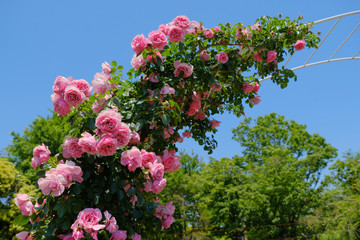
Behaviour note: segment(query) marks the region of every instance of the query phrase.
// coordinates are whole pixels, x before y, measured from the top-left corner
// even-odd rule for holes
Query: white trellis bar
[[[333,62],[351,60],[360,60],[360,57],[357,57],[358,54],[359,56],[360,50],[353,56],[333,59],[333,58],[336,54],[350,38],[357,30],[359,28],[360,24],[360,22],[349,35],[341,44],[330,57],[326,60],[310,63],[309,62],[314,55],[333,30],[337,25],[342,18],[353,15],[360,14],[360,10],[357,11],[355,11],[338,15],[323,19],[316,21],[315,21],[313,25],[316,25],[325,22],[337,19],[335,23],[320,43],[318,48],[314,50],[314,51],[305,63],[305,64],[302,65],[291,69],[293,71],[304,68],[321,64]],[[271,78],[271,76],[268,76],[264,78],[259,80],[261,82],[263,81]],[[284,65],[285,66],[286,66],[292,57],[294,55],[291,55],[288,59]]]

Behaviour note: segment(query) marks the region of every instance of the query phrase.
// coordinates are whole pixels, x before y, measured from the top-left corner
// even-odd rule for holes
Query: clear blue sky
[[[220,23],[233,23],[242,22],[247,25],[254,23],[255,19],[263,15],[276,16],[280,13],[295,19],[299,13],[304,16],[304,21],[312,21],[351,11],[360,10],[360,0],[326,1],[271,1],[267,0],[249,1],[234,0],[230,1],[120,1],[64,0],[60,1],[38,0],[31,1],[25,0],[19,1],[1,0],[0,5],[0,74],[1,82],[0,107],[2,111],[0,121],[0,149],[5,147],[11,142],[10,131],[22,132],[37,116],[48,116],[52,107],[50,97],[54,80],[58,76],[72,76],[76,79],[84,79],[91,82],[95,73],[100,72],[102,62],[115,60],[128,70],[133,53],[130,44],[134,36],[143,32],[145,36],[161,24],[169,22],[178,15],[187,15],[191,20],[202,21],[206,27],[212,27]],[[266,80],[259,92],[262,102],[252,109],[246,109],[247,116],[254,117],[272,112],[278,113],[307,126],[310,133],[318,133],[342,153],[347,150],[360,151],[359,139],[360,133],[359,121],[360,117],[360,61],[346,61],[348,62],[330,63],[296,71],[299,81],[290,83],[289,87],[283,90]],[[216,118],[222,122],[217,137],[219,145],[212,158],[229,157],[242,152],[238,144],[232,140],[231,129],[237,126],[240,120],[233,116],[226,115]],[[313,60],[323,60],[331,55],[337,47],[359,22],[360,15],[342,20],[339,26]],[[359,30],[335,57],[345,57],[354,55],[359,49],[360,35]],[[178,147],[190,152],[192,149],[207,161],[207,154],[189,140]],[[289,67],[300,66],[311,53],[303,50],[290,62]],[[323,24],[318,27],[324,35],[334,22],[330,24]]]

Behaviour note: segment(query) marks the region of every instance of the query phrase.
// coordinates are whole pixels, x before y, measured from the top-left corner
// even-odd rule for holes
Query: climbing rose
[[[142,162],[142,166],[146,168],[152,168],[153,163],[155,162],[157,158],[154,152],[146,152],[146,150],[141,150]]]
[[[215,59],[219,61],[220,63],[224,64],[229,60],[228,56],[226,52],[221,52],[215,55]]]
[[[162,179],[158,179],[154,181],[152,187],[151,186],[151,191],[155,193],[156,194],[157,194],[163,190],[163,189],[166,185],[166,179],[164,178],[160,178]]]
[[[131,65],[135,68],[133,69],[138,70],[141,66],[145,65],[146,61],[143,57],[142,54],[138,56],[135,54],[134,54],[132,59],[131,61]]]
[[[79,145],[79,139],[72,139],[68,146],[68,152],[72,158],[80,158],[84,152],[81,145]]]
[[[204,31],[204,36],[207,38],[212,38],[214,35],[212,31],[213,30],[207,29],[205,30]]]
[[[164,165],[162,163],[158,163],[154,162],[156,163],[152,164],[150,171],[150,173],[153,179],[155,180],[163,178],[164,174]]]
[[[211,128],[215,128],[219,126],[221,122],[222,121],[212,120],[210,121],[211,125]]]
[[[207,50],[203,50],[200,54],[202,60],[206,62],[209,60],[209,54],[205,51]]]
[[[180,72],[183,72],[183,78],[186,78],[192,75],[193,71],[193,66],[187,63],[182,63],[178,61],[177,60],[174,64],[175,68],[174,74],[177,78],[178,77],[180,76]]]
[[[112,89],[112,85],[111,84],[108,80],[109,79],[109,75],[103,72],[101,73],[96,73],[94,76],[94,80],[92,81],[92,85],[95,93],[100,93],[105,94],[107,90],[111,90]]]
[[[15,204],[20,210],[22,215],[27,216],[28,216],[35,212],[35,209],[33,205],[30,200],[30,197],[26,194],[17,194],[16,198],[15,199]]]
[[[104,61],[106,62],[102,63],[102,72],[108,75],[109,75],[111,71],[111,67],[108,62]]]
[[[260,87],[260,84],[256,82],[255,81],[254,88],[255,89],[253,89],[255,93],[257,93]]]
[[[131,131],[128,125],[122,122],[121,122],[119,126],[112,134],[113,138],[115,138],[117,141],[117,146],[124,146],[128,144],[131,138]]]
[[[54,94],[55,93],[61,94],[63,93],[65,89],[68,85],[70,81],[66,78],[61,76],[58,76],[55,81],[53,87]]]
[[[92,91],[92,86],[91,88],[89,84],[86,80],[82,79],[79,79],[81,80],[75,80],[71,82],[71,86],[74,86],[78,88],[81,92],[85,94],[86,97],[89,97],[91,95]]]
[[[110,239],[111,240],[125,240],[127,238],[126,231],[122,230],[120,230],[113,232],[113,233]]]
[[[297,40],[297,41],[294,46],[294,48],[298,51],[302,50],[303,48],[304,50],[305,44],[306,43],[302,40]]]
[[[183,40],[185,35],[184,30],[179,27],[175,26],[171,26],[169,29],[168,33],[169,35],[169,41],[171,42],[175,42],[175,43]]]
[[[141,235],[140,235],[136,233],[134,234],[136,235],[134,235],[132,240],[141,240]]]
[[[48,148],[49,147],[45,146],[42,142],[42,145],[40,146],[35,147],[33,150],[32,166],[34,169],[39,166],[45,162],[47,162],[51,153]]]
[[[103,136],[101,140],[97,143],[96,150],[99,155],[104,156],[111,156],[116,152],[117,148],[117,143],[116,139],[113,138],[107,134],[104,136]]]
[[[71,110],[69,104],[61,97],[57,96],[56,92],[55,94],[52,95],[52,99],[54,108],[54,111],[58,113],[58,115],[65,116],[66,116],[66,114],[71,112]]]
[[[134,171],[139,167],[142,165],[142,158],[140,150],[137,147],[133,146],[130,150],[124,151],[121,156],[121,164],[124,166],[128,166],[129,170],[130,171]]]
[[[174,25],[180,28],[185,29],[189,28],[190,24],[190,20],[185,16],[181,15],[183,16],[177,16],[173,21]]]
[[[241,89],[244,93],[248,93],[252,91],[253,91],[254,87],[250,84],[247,82],[246,81]]]
[[[64,95],[64,100],[71,106],[76,106],[81,103],[84,102],[85,98],[86,97],[84,93],[79,90],[76,86],[68,86],[65,88]]]
[[[267,54],[267,62],[269,63],[273,61],[277,58],[277,53],[274,49],[273,51],[269,51]]]
[[[165,150],[162,159],[162,163],[164,166],[164,171],[167,172],[173,172],[180,168],[181,164],[180,159],[180,157],[173,154],[172,151]]]
[[[255,97],[250,99],[250,103],[253,103],[255,105],[259,104],[261,101],[259,97],[257,96]]]
[[[162,228],[165,229],[169,228],[174,221],[174,218],[172,216],[171,216],[166,217],[162,222]]]
[[[82,138],[79,139],[79,144],[82,148],[83,151],[88,153],[91,154],[96,154],[97,152],[96,147],[97,143],[95,138],[90,134],[86,132],[85,131],[82,135]]]
[[[112,133],[116,131],[121,125],[121,123],[122,117],[120,113],[112,109],[107,109],[100,112],[100,113],[96,119],[95,123],[96,127],[100,129],[103,133]]]
[[[162,50],[167,43],[167,38],[165,34],[163,32],[155,30],[150,33],[148,37],[155,49],[156,48]]]
[[[136,54],[138,54],[144,50],[146,48],[147,44],[147,40],[142,33],[141,35],[140,35],[136,35],[132,41],[131,46],[134,52],[135,50]]]
[[[97,207],[96,209],[92,208],[87,208],[83,210],[78,214],[76,222],[81,226],[82,226],[87,233],[96,232],[101,229],[105,228],[105,225],[98,223],[100,222],[102,218],[102,214],[100,210]]]
[[[183,131],[182,135],[185,139],[185,137],[188,138],[192,136],[192,133],[188,131],[184,132]]]
[[[262,62],[262,59],[261,54],[262,53],[258,52],[254,54],[254,60],[257,62]]]
[[[19,233],[18,233],[15,235],[18,239],[23,240],[33,240],[33,236],[28,232],[27,231],[23,231]]]

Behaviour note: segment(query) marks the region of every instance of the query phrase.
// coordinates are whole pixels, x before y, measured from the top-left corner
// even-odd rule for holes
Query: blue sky
[[[247,25],[253,24],[257,18],[263,15],[276,16],[280,13],[295,19],[299,13],[304,16],[304,21],[313,21],[348,12],[360,10],[359,0],[327,1],[268,1],[262,0],[254,1],[179,1],[108,1],[76,0],[50,1],[46,0],[16,1],[2,0],[0,4],[0,73],[1,83],[0,106],[2,112],[0,120],[0,150],[11,142],[10,131],[21,132],[38,116],[48,116],[52,107],[50,97],[54,80],[58,75],[71,76],[75,79],[84,79],[91,82],[95,73],[101,71],[101,62],[115,60],[129,70],[133,53],[130,44],[134,36],[143,32],[145,36],[161,24],[169,22],[178,15],[187,15],[189,19],[203,22],[205,27],[212,27],[220,23],[233,23],[242,22]],[[275,112],[307,126],[310,133],[318,133],[342,153],[347,150],[360,151],[359,139],[360,133],[359,121],[360,117],[360,61],[348,61],[324,64],[296,71],[299,81],[290,83],[288,88],[281,89],[266,80],[258,92],[263,102],[251,109],[246,109],[246,115],[254,118],[268,113]],[[230,115],[217,116],[222,123],[217,134],[219,145],[212,156],[213,158],[229,157],[242,152],[237,142],[231,140],[231,129],[239,124],[240,119]],[[360,15],[342,19],[337,28],[314,57],[314,61],[327,59],[360,21]],[[360,30],[358,31],[335,57],[344,57],[353,56],[359,50]],[[206,160],[210,157],[199,147],[187,139],[180,147],[190,153],[192,149]],[[312,53],[305,50],[298,53],[290,63],[290,67],[301,65]],[[335,21],[317,26],[324,37]]]

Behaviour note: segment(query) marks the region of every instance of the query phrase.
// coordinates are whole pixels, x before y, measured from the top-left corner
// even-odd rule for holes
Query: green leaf
[[[164,125],[168,125],[170,123],[170,119],[168,115],[164,113],[161,118],[162,118],[162,123],[163,121]]]
[[[179,42],[179,50],[182,51],[183,51],[184,47],[184,43],[183,42]]]
[[[119,70],[123,70],[124,68],[124,67],[120,65],[116,68]]]
[[[18,215],[14,220],[13,222],[15,225],[22,226],[28,223],[29,223],[30,217],[28,216]]]
[[[90,118],[87,120],[87,124],[90,129],[94,129],[95,127],[95,119],[94,118]]]
[[[128,192],[129,196],[131,196],[131,197],[135,195],[136,191],[136,188],[135,187],[131,187]]]
[[[117,62],[115,61],[113,61],[109,64],[112,65],[113,67],[117,67]]]

